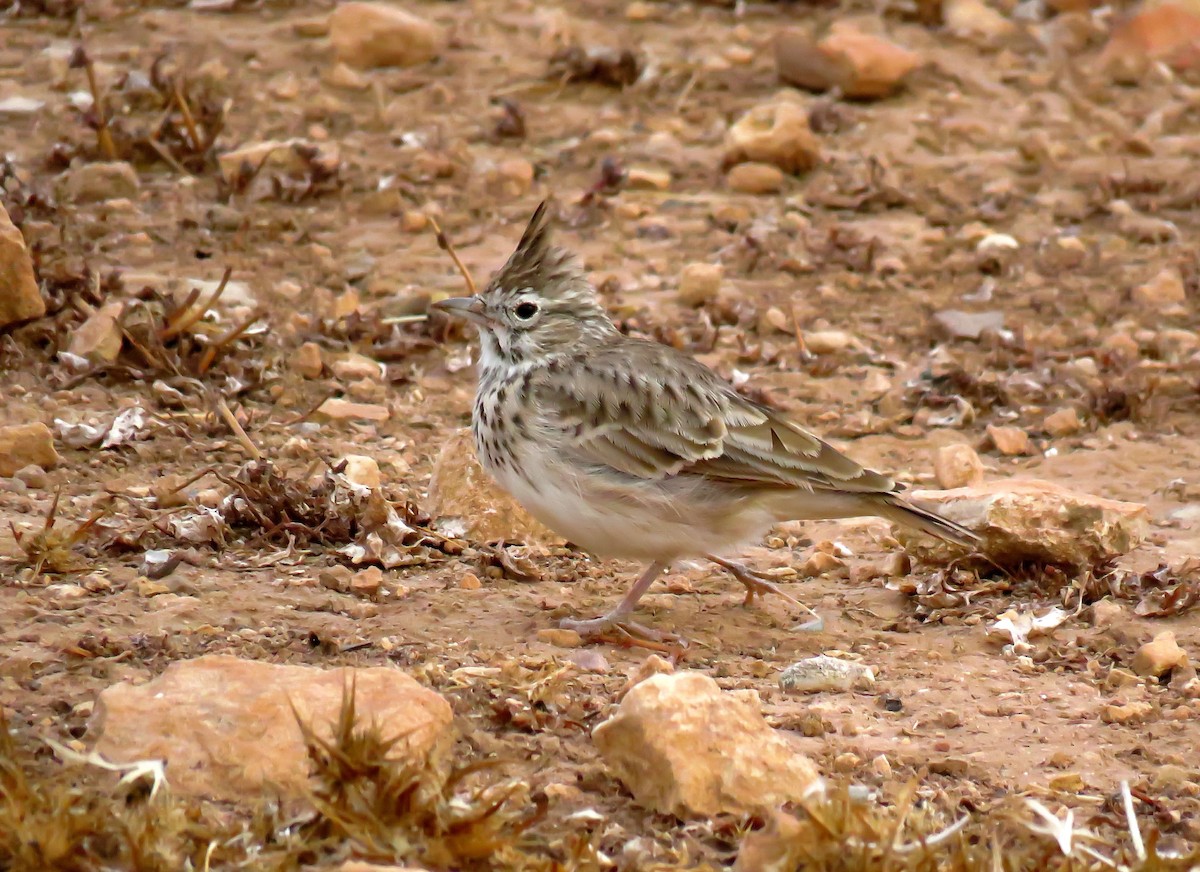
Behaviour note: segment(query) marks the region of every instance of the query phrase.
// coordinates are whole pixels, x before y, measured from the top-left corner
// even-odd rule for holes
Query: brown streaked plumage
[[[547,205],[539,205],[513,255],[478,296],[442,301],[437,307],[473,321],[481,340],[479,383],[472,421],[477,449],[483,466],[542,523],[597,555],[643,560],[651,564],[620,604],[600,619],[562,623],[592,635],[617,625],[651,637],[662,636],[627,620],[641,595],[667,566],[680,558],[705,556],[730,570],[747,588],[747,601],[756,593],[774,592],[794,600],[744,567],[721,556],[761,536],[778,521],[880,516],[970,548],[978,540],[973,532],[903,499],[893,479],[863,467],[776,411],[746,399],[705,365],[668,346],[624,336],[616,329],[572,255],[550,244]]]

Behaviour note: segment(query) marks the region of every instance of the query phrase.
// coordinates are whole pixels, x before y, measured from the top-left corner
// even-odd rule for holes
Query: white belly
[[[527,453],[517,465],[521,475],[511,469],[491,470],[498,480],[535,518],[573,543],[598,556],[649,561],[671,561],[713,553],[722,555],[763,536],[775,520],[765,511],[716,512],[694,512],[695,507],[666,493],[657,483],[648,483],[631,498],[628,488],[615,489],[603,480],[580,475],[552,458],[534,458]]]

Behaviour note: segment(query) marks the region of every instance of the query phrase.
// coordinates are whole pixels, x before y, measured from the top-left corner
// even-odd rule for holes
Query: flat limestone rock
[[[500,488],[478,462],[471,432],[462,428],[447,439],[435,463],[428,494],[428,510],[438,530],[444,535],[484,542],[498,540],[536,544],[562,543],[563,539],[536,520],[512,497]]]
[[[40,317],[45,314],[45,305],[41,295],[31,258],[21,231],[14,225],[4,207],[0,204],[0,329],[17,322]]]
[[[356,708],[361,725],[377,723],[386,736],[406,735],[393,752],[423,760],[451,739],[452,709],[446,700],[399,670],[385,667],[324,669],[257,662],[224,655],[209,655],[172,664],[158,678],[139,686],[124,681],[101,692],[88,731],[100,734],[94,749],[114,763],[147,759],[166,759],[168,781],[175,792],[229,800],[275,791],[284,798],[301,798],[307,794],[309,763],[302,735],[291,707],[322,736],[329,736],[341,708],[344,690],[354,681]]]
[[[762,812],[785,802],[799,801],[824,788],[815,764],[798,751],[786,734],[769,727],[756,700],[744,694],[724,692],[711,677],[696,671],[652,675],[629,690],[614,715],[594,729],[593,738],[606,763],[643,806],[657,812],[683,817]]]
[[[1074,492],[1053,483],[1035,479],[1011,479],[942,491],[914,491],[906,495],[914,502],[933,509],[984,536],[983,553],[1001,566],[1030,561],[1085,568],[1124,554],[1136,548],[1148,533],[1148,512],[1145,505]],[[928,562],[943,563],[961,556],[961,549],[907,528],[893,527],[893,534],[912,555]]]

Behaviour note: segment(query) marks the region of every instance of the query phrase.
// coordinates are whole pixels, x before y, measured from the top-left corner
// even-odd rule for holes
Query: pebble
[[[1018,31],[1017,25],[981,0],[947,0],[942,5],[943,20],[946,28],[950,33],[988,44],[1001,42],[1015,35]]]
[[[61,460],[55,448],[53,433],[45,424],[38,422],[0,427],[0,477],[13,477],[21,470],[31,465],[35,465],[43,469],[48,469],[57,466]]]
[[[140,184],[136,171],[128,162],[97,162],[84,164],[73,168],[64,174],[61,189],[63,197],[73,203],[91,203],[120,198],[135,198],[140,190]]]
[[[809,126],[807,113],[802,106],[788,99],[752,107],[729,128],[726,137],[724,162],[727,167],[747,161],[769,163],[788,173],[797,174],[811,169],[817,164],[820,154],[820,145]]]
[[[720,292],[724,273],[723,267],[719,264],[697,262],[686,265],[681,272],[679,281],[678,298],[682,303],[691,306],[699,306],[716,298]]]
[[[1062,437],[1072,435],[1080,431],[1083,427],[1083,423],[1074,407],[1064,407],[1045,417],[1043,424],[1044,428],[1048,434],[1054,437]]]
[[[478,576],[471,572],[467,572],[459,579],[458,588],[466,590],[478,590],[482,588],[482,582]]]
[[[331,87],[353,91],[365,91],[371,87],[371,79],[345,62],[339,61],[322,75],[322,80]]]
[[[1106,598],[1091,604],[1091,619],[1093,627],[1102,628],[1112,625],[1124,616],[1125,610],[1121,605],[1113,600]]]
[[[1138,675],[1157,678],[1170,671],[1187,663],[1188,659],[1186,651],[1178,645],[1174,631],[1161,631],[1149,642],[1140,647],[1135,654],[1130,665],[1133,672]]]
[[[1178,71],[1195,68],[1200,60],[1195,47],[1200,38],[1200,13],[1195,8],[1176,2],[1166,2],[1154,5],[1145,4],[1133,14],[1113,27],[1110,38],[1098,58],[1097,65],[1116,81],[1134,84],[1143,77],[1155,62],[1161,62]]]
[[[374,490],[382,486],[382,476],[381,471],[375,459],[369,456],[352,454],[344,456],[338,463],[344,465],[343,475],[354,484]]]
[[[746,194],[758,195],[778,193],[786,183],[784,173],[777,167],[772,164],[752,161],[734,165],[727,173],[726,180],[728,187],[733,191]]]
[[[361,596],[373,598],[379,594],[383,586],[384,577],[382,569],[377,566],[370,566],[354,574],[349,581],[349,592]]]
[[[1030,439],[1028,433],[1018,427],[1008,426],[988,425],[986,429],[987,436],[996,449],[1006,456],[1016,456],[1028,454],[1030,445]]]
[[[982,484],[984,475],[984,466],[977,452],[968,444],[959,443],[942,446],[936,450],[934,458],[934,470],[938,486],[944,489],[949,489]]]
[[[813,354],[821,355],[838,353],[852,347],[857,347],[858,343],[855,337],[849,333],[839,330],[824,330],[822,331],[805,332],[803,336],[805,348]]]
[[[441,27],[396,6],[366,2],[347,2],[337,5],[329,17],[329,36],[338,60],[360,69],[396,66],[406,67],[425,63],[435,58],[444,48],[446,37]]]
[[[581,646],[583,642],[581,635],[576,630],[561,628],[547,628],[537,631],[537,639],[556,647],[567,648],[576,648]]]
[[[121,351],[124,340],[120,320],[125,310],[125,302],[115,301],[100,306],[72,333],[68,348],[70,353],[86,359],[95,363],[108,364],[115,362]]]
[[[334,420],[364,420],[380,422],[388,420],[390,416],[390,411],[387,406],[375,404],[357,403],[331,397],[319,406],[316,412]]]
[[[815,551],[798,569],[799,575],[803,578],[815,578],[832,572],[845,570],[846,563],[834,555],[823,551]]]
[[[357,381],[365,378],[377,380],[384,377],[384,368],[378,361],[359,354],[350,354],[332,363],[330,369],[336,377],[349,381]]]
[[[1108,724],[1123,724],[1142,723],[1149,719],[1154,710],[1153,704],[1145,701],[1136,701],[1125,704],[1110,703],[1104,705],[1101,711],[1101,722]]]
[[[1162,270],[1148,282],[1134,288],[1132,298],[1135,303],[1156,308],[1165,308],[1186,302],[1187,296],[1182,277],[1177,269],[1170,267]]]
[[[0,329],[19,322],[44,316],[45,306],[24,235],[13,223],[4,206],[0,202],[0,288],[5,289],[0,295]]]
[[[958,310],[944,310],[936,313],[932,319],[935,330],[950,338],[977,340],[987,331],[995,332],[1003,329],[1005,324],[1005,314],[1000,311],[970,312]]]
[[[631,189],[640,189],[665,191],[670,189],[672,178],[670,171],[644,167],[630,167],[627,173],[626,182]]]
[[[307,379],[316,379],[322,375],[324,368],[322,351],[319,345],[312,341],[301,344],[288,360],[288,364],[291,369]]]
[[[836,23],[822,40],[815,43],[804,29],[786,27],[775,36],[774,53],[777,72],[783,81],[809,90],[821,92],[836,88],[845,96],[854,99],[879,99],[895,93],[903,84],[907,76],[923,64],[921,56],[878,36],[862,32],[848,24]]]
[[[779,679],[780,686],[785,692],[800,693],[810,693],[830,691],[838,692],[871,687],[875,681],[874,671],[864,664],[824,655],[804,659],[791,665],[781,672]]]

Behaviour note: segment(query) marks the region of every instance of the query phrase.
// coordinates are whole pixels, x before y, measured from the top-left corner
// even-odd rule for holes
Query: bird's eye
[[[517,318],[524,320],[528,320],[534,317],[538,311],[538,306],[532,302],[522,302],[515,307],[514,312]]]

